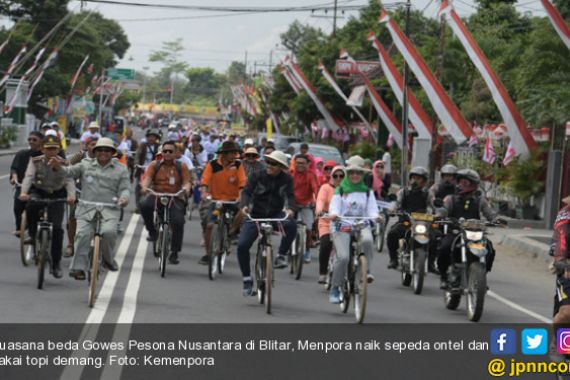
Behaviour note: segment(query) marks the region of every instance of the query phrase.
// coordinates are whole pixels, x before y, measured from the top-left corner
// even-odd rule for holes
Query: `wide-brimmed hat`
[[[49,135],[44,138],[43,145],[44,148],[60,148],[60,140],[57,136]]]
[[[223,153],[238,152],[242,151],[238,144],[232,141],[224,141],[221,147],[219,148],[218,153]]]
[[[110,148],[116,151],[116,148],[113,142],[110,138],[105,137],[98,139],[97,143],[93,149],[94,153],[98,148],[102,148],[104,147],[106,148]]]
[[[245,155],[249,154],[253,154],[257,155],[258,158],[260,156],[256,148],[254,147],[249,147],[251,148],[247,148],[244,153]]]
[[[265,159],[270,159],[277,162],[286,168],[289,166],[288,160],[286,154],[280,151],[276,150],[269,154],[264,155]]]
[[[99,124],[95,121],[94,121],[89,124],[88,129],[97,128],[95,129],[100,129],[100,128]]]
[[[346,169],[345,167],[346,172],[354,171],[369,172],[371,171],[363,166],[365,163],[363,158],[357,155],[358,156],[353,156],[348,159],[346,163]]]
[[[568,205],[570,205],[570,195],[568,195],[568,196],[562,199],[562,202]]]

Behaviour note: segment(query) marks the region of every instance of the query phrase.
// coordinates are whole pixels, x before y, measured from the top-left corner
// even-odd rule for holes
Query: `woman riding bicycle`
[[[350,246],[352,227],[356,221],[350,220],[343,220],[342,217],[378,218],[379,216],[376,200],[372,192],[363,181],[364,175],[367,171],[364,167],[364,160],[357,155],[349,159],[349,164],[346,168],[347,175],[336,189],[329,208],[330,219],[338,222],[330,224],[334,245],[336,249],[336,259],[333,271],[331,290],[329,296],[329,301],[334,304],[340,303],[340,287],[346,275],[350,251]],[[369,268],[371,267],[373,256],[373,240],[371,230],[369,226],[362,230],[362,238],[361,245],[367,259]],[[374,278],[372,274],[368,272],[368,283],[372,282]]]

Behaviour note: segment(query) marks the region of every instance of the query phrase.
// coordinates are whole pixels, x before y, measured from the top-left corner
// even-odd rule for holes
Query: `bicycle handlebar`
[[[284,218],[260,218],[258,219],[252,218],[250,214],[248,213],[246,213],[246,217],[247,216],[249,221],[254,222],[278,222],[285,221],[289,218],[287,214],[286,212]]]
[[[48,198],[29,198],[28,202],[37,203],[43,203],[47,204],[56,203],[61,203],[66,202],[69,200],[66,198],[56,198],[52,199]]]
[[[230,201],[218,200],[206,197],[213,202],[223,204],[234,205],[239,203],[239,200],[234,201]]]
[[[180,190],[176,193],[158,193],[151,189],[148,189],[149,192],[158,197],[176,197],[182,194],[182,193],[186,191],[183,189]]]
[[[90,205],[107,207],[111,208],[115,208],[119,206],[115,203],[97,202],[92,201],[88,201],[81,199],[79,199],[78,202]]]

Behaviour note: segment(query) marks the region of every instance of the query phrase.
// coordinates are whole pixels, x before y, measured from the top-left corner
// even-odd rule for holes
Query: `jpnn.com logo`
[[[497,355],[514,355],[516,352],[516,332],[512,329],[493,329],[491,332],[490,344],[491,348],[491,353]]]

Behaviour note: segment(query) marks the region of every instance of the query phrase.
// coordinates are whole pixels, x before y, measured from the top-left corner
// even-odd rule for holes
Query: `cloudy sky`
[[[86,3],[85,9],[96,9],[106,17],[117,20],[121,24],[128,36],[131,46],[125,58],[119,66],[141,70],[147,66],[151,72],[158,70],[159,64],[148,62],[148,56],[153,50],[160,50],[162,41],[171,41],[182,37],[184,48],[180,55],[192,67],[212,67],[219,71],[224,71],[233,60],[244,61],[246,50],[250,64],[256,61],[261,65],[268,64],[271,50],[273,50],[273,64],[286,54],[275,45],[280,41],[279,36],[295,20],[318,27],[328,34],[332,31],[332,11],[326,14],[322,11],[312,13],[308,11],[291,13],[231,14],[223,12],[166,9],[95,3]],[[143,0],[122,0],[122,2],[156,4],[249,7],[293,7],[313,5],[332,5],[334,0]],[[426,16],[433,17],[437,14],[439,0],[411,0],[413,8],[423,11]],[[542,15],[540,0],[519,0],[518,10],[522,12],[530,11]],[[460,15],[467,15],[474,10],[474,0],[455,0],[453,4]],[[368,4],[368,0],[338,0],[339,6],[346,5],[355,6]],[[352,16],[357,15],[358,11],[347,11],[338,22],[341,27]],[[78,10],[80,1],[75,0],[70,3],[71,10]],[[396,0],[382,1],[387,5],[402,1]]]

